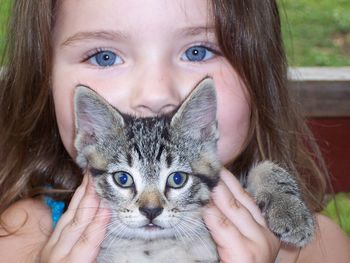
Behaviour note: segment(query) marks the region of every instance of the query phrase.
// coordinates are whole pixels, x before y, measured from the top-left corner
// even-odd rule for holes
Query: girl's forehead
[[[181,30],[181,28],[189,28],[210,27],[211,21],[210,2],[205,0],[102,0],[104,1],[97,0],[63,0],[57,8],[55,23],[55,32],[70,34],[77,31],[106,30],[119,30],[138,34],[146,32],[151,33],[156,30],[171,31]]]

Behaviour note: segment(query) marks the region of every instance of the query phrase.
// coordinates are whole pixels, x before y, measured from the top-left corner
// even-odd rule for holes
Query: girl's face
[[[75,157],[74,142],[74,118],[73,97],[75,87],[79,84],[87,85],[96,91],[122,112],[134,114],[138,116],[152,116],[173,110],[181,103],[199,81],[208,75],[214,78],[218,96],[218,115],[220,135],[219,152],[222,162],[226,164],[237,156],[248,132],[250,116],[249,99],[239,77],[226,59],[221,56],[214,30],[209,2],[202,0],[80,0],[62,0],[57,11],[53,37],[53,47],[54,55],[52,87],[59,130],[63,143],[71,156]]]

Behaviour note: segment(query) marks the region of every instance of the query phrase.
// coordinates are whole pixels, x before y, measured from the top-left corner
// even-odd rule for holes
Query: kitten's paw
[[[309,243],[313,238],[315,230],[315,226],[314,217],[306,205],[302,198],[301,191],[295,178],[289,172],[273,162],[265,161],[258,164],[249,171],[247,182],[247,191],[253,195],[266,220],[269,227],[283,242],[291,244],[295,246],[302,247]]]
[[[315,227],[314,217],[313,216],[303,201],[298,197],[293,195],[282,193],[277,193],[273,194],[265,193],[257,196],[257,203],[264,215],[270,230],[276,234],[283,242],[299,247],[302,247],[312,241],[314,235]]]

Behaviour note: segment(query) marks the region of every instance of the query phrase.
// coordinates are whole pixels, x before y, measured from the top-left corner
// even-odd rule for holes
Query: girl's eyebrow
[[[85,31],[76,33],[71,36],[67,37],[62,43],[61,45],[64,46],[74,45],[75,42],[90,40],[113,40],[127,40],[128,36],[122,32],[121,31],[109,30],[108,31],[104,30],[99,30],[97,31]]]
[[[194,36],[199,35],[204,33],[207,34],[211,33],[215,33],[215,27],[201,26],[194,26],[192,27],[188,27],[179,29],[178,33],[181,35],[186,36]]]
[[[68,37],[62,42],[61,46],[70,46],[77,42],[81,41],[92,40],[104,40],[117,41],[124,40],[124,41],[129,39],[128,35],[121,31],[111,30],[99,30],[95,31],[86,31],[78,32]],[[214,33],[215,29],[214,27],[200,26],[190,27],[182,28],[178,29],[176,33],[183,36],[194,36],[199,35],[204,33],[207,34]]]

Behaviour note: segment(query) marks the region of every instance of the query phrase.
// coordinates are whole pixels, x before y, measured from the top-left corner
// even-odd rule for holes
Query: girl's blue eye
[[[205,61],[212,58],[214,55],[215,54],[206,47],[202,46],[193,46],[186,50],[184,54],[182,55],[181,59],[185,61],[197,62],[204,61]]]
[[[128,173],[123,171],[118,171],[120,172],[116,172],[113,176],[114,180],[117,184],[118,185],[123,188],[127,188],[131,187],[134,183],[132,176]]]
[[[168,176],[167,182],[167,186],[171,188],[175,188],[175,189],[183,187],[186,183],[188,179],[188,174],[183,172],[174,172]]]
[[[123,63],[122,59],[116,54],[114,52],[106,50],[107,51],[101,51],[95,54],[89,58],[90,63],[97,65],[101,67],[107,67]]]

